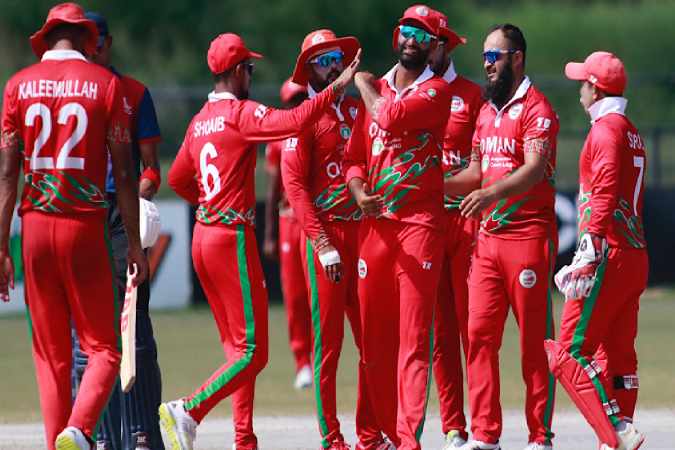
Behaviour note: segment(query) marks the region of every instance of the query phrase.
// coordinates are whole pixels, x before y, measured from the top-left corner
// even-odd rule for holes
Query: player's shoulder
[[[466,92],[476,96],[482,96],[482,90],[481,86],[477,83],[459,74],[454,81],[460,87]]]
[[[528,106],[533,107],[537,106],[547,108],[553,110],[552,106],[550,102],[546,96],[536,85],[532,83],[529,87],[525,95],[525,101]]]
[[[132,77],[128,75],[124,74],[120,74],[119,79],[125,91],[136,96],[141,97],[145,93],[146,87],[143,83]]]

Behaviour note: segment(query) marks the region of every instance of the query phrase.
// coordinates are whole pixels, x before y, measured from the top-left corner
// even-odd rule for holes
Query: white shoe
[[[461,437],[459,430],[452,430],[447,433],[444,444],[441,450],[457,450],[467,443],[467,441]]]
[[[167,450],[193,450],[193,445],[196,438],[196,430],[197,424],[193,418],[185,411],[183,404],[183,400],[176,400],[166,403],[162,403],[159,408],[159,413],[160,423],[163,432],[162,435]]]
[[[635,450],[639,448],[643,443],[645,439],[645,435],[639,432],[632,423],[628,422],[623,422],[624,427],[621,431],[617,430],[617,436],[619,440],[619,450]]]
[[[484,442],[472,439],[465,444],[459,449],[464,450],[501,450],[499,443],[495,444],[484,443]]]
[[[294,388],[298,390],[310,388],[312,386],[313,376],[312,370],[309,365],[305,365],[297,372],[296,377],[294,383]]]
[[[82,431],[74,427],[70,426],[62,431],[56,438],[55,445],[56,450],[91,450],[92,448],[91,444],[87,440]]]
[[[546,444],[534,442],[531,442],[526,446],[524,450],[553,450],[553,446],[550,444]]]

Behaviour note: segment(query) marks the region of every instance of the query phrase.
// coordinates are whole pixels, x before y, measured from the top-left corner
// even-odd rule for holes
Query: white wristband
[[[328,266],[340,263],[341,261],[340,256],[337,250],[333,250],[326,253],[321,254],[317,255],[321,264],[324,269]]]

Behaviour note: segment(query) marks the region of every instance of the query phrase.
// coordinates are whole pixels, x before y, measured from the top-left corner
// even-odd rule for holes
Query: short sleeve
[[[127,144],[131,143],[131,139],[130,124],[131,118],[129,114],[125,112],[123,105],[123,96],[122,87],[117,77],[112,76],[107,88],[105,101],[106,117],[108,128],[108,140],[114,143],[118,143]]]
[[[6,85],[3,96],[1,125],[0,144],[0,148],[4,148],[15,145],[18,141],[19,137],[20,129],[19,125],[20,121],[18,117],[18,103],[16,97],[15,83],[11,79]]]
[[[558,128],[558,120],[557,116],[549,104],[544,101],[538,101],[528,109],[527,115],[523,119],[523,127],[522,131],[523,139],[523,148],[524,152],[536,152],[549,159],[551,155],[551,151],[554,147]]]

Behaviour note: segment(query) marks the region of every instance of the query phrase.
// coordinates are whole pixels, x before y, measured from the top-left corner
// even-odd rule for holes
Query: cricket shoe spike
[[[620,443],[619,450],[638,450],[643,443],[645,439],[645,435],[641,433],[636,429],[632,423],[623,421],[619,427],[619,428],[624,427],[616,432]]]
[[[82,431],[74,427],[70,426],[62,431],[56,438],[55,445],[56,450],[91,450],[92,446],[85,436]]]
[[[552,444],[548,444],[535,442],[531,442],[526,446],[524,450],[553,450],[553,448]]]
[[[193,450],[194,441],[196,440],[196,433],[197,423],[187,412],[184,408],[184,404],[183,400],[176,400],[166,403],[162,403],[159,408],[159,415],[164,443],[167,450]]]
[[[458,430],[452,430],[447,433],[445,439],[444,445],[441,450],[458,450],[468,442],[463,438]]]
[[[309,365],[305,365],[297,372],[294,383],[294,389],[299,390],[310,388],[312,385],[312,381],[313,375],[311,367]]]
[[[472,439],[465,444],[459,449],[464,450],[501,450],[499,443],[493,444],[486,443],[481,441],[475,440]]]

